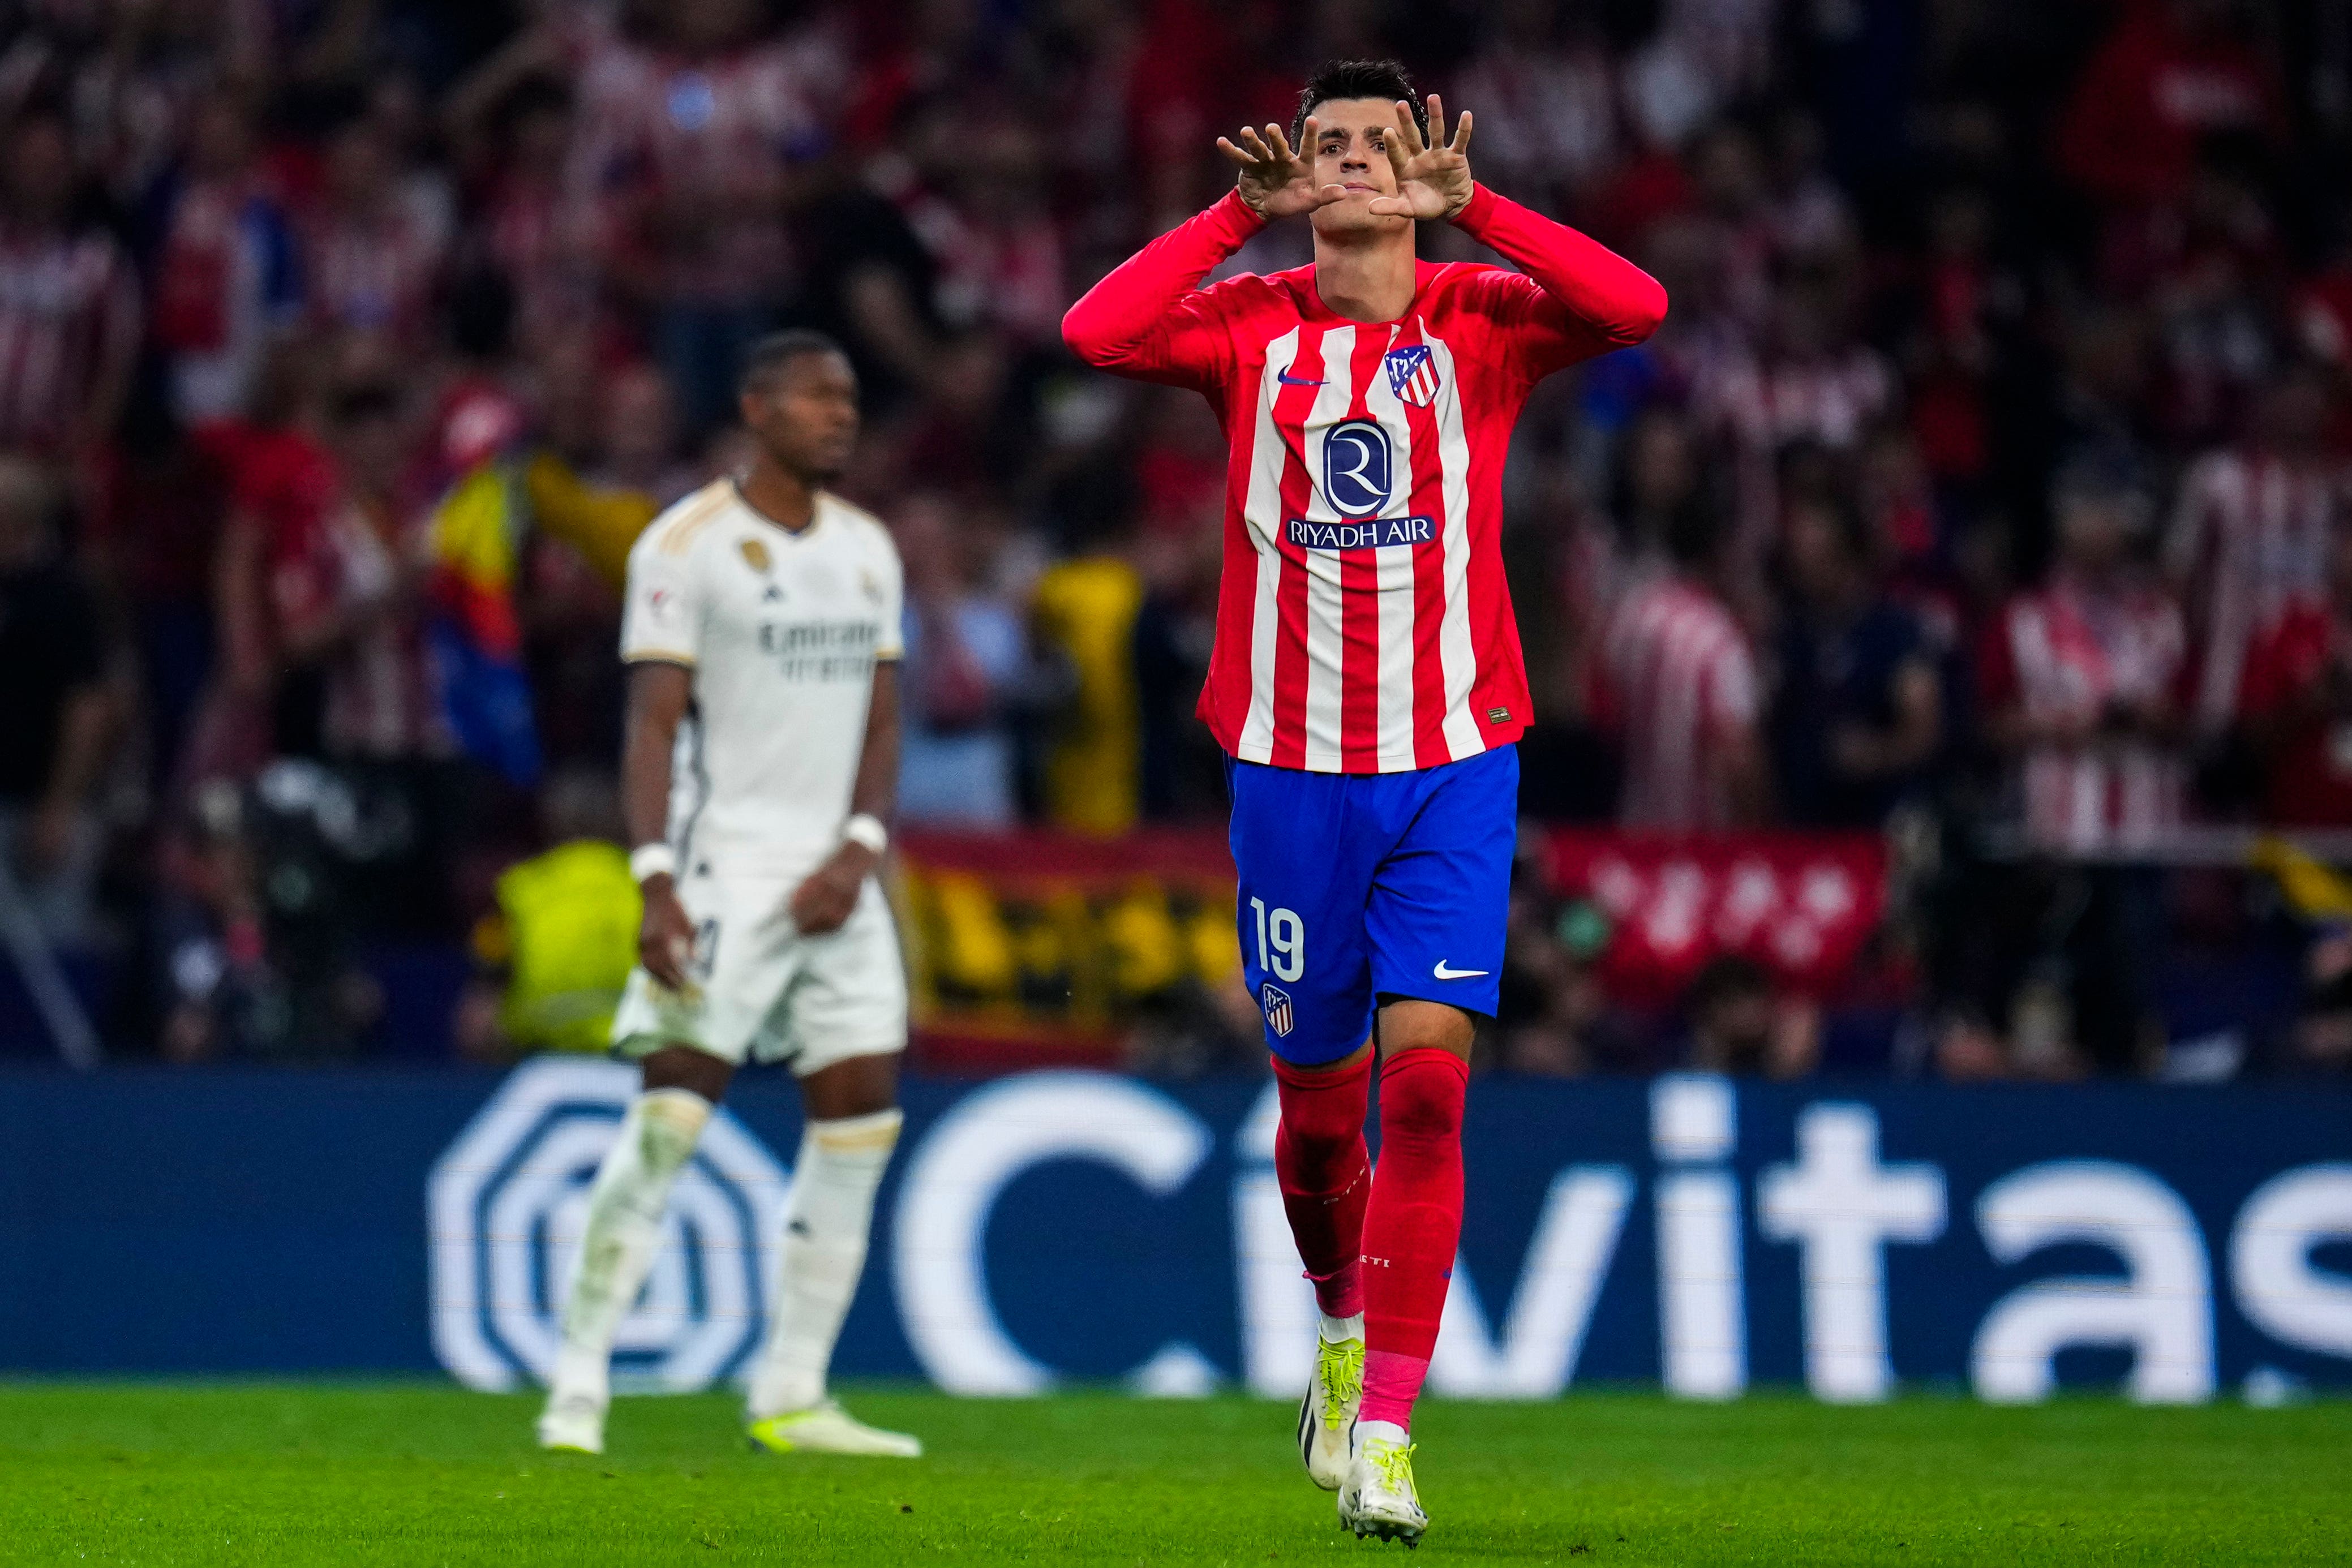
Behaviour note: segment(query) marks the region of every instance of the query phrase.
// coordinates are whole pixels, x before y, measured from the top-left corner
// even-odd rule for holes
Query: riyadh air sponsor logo
[[[1323,492],[1333,507],[1344,517],[1360,519],[1374,517],[1388,506],[1392,493],[1391,450],[1387,433],[1376,421],[1354,418],[1333,425],[1324,434],[1322,442]]]
[[[1410,345],[1388,350],[1383,361],[1390,389],[1400,401],[1412,407],[1427,408],[1435,401],[1440,389],[1440,378],[1431,350],[1424,345]]]
[[[1287,1037],[1296,1026],[1292,1000],[1286,992],[1270,982],[1262,987],[1261,999],[1267,1024],[1277,1037]]]
[[[1326,551],[1349,551],[1431,542],[1435,537],[1433,517],[1418,516],[1329,524],[1298,517],[1286,520],[1286,537],[1288,543],[1305,549]]]
[[[638,1071],[618,1062],[541,1059],[518,1068],[437,1161],[427,1186],[433,1339],[441,1364],[467,1386],[495,1391],[547,1380],[560,1347],[562,1296],[583,1228],[589,1186],[638,1085]],[[782,1227],[790,1174],[724,1109],[715,1114],[673,1189],[651,1274],[615,1338],[614,1385],[625,1390],[688,1391],[707,1386],[741,1365],[761,1342],[768,1311],[773,1241]]]

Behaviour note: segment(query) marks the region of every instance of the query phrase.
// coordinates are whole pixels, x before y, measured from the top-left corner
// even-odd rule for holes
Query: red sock
[[[1370,1162],[1363,1133],[1370,1089],[1370,1057],[1351,1069],[1310,1072],[1275,1059],[1281,1115],[1276,1140],[1275,1166],[1294,1238],[1322,1311],[1332,1317],[1349,1318],[1363,1310],[1360,1254],[1370,1180]]]
[[[1434,1345],[1457,1248],[1464,1195],[1461,1130],[1468,1069],[1465,1060],[1439,1048],[1422,1046],[1391,1057],[1381,1073],[1381,1149],[1363,1230],[1367,1352],[1360,1419],[1407,1426]]]

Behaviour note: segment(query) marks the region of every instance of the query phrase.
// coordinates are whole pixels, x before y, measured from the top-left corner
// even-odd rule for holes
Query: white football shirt
[[[715,872],[787,876],[803,873],[834,850],[847,815],[865,737],[875,663],[899,658],[902,572],[893,541],[876,517],[828,494],[819,493],[811,524],[795,535],[758,513],[730,477],[684,498],[656,519],[631,550],[622,640],[624,660],[676,662],[693,673],[693,706],[680,729],[673,764],[669,828],[683,875],[704,862]]]

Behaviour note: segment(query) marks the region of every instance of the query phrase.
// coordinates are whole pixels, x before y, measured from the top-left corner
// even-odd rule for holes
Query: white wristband
[[[633,878],[640,883],[656,875],[675,875],[677,861],[673,847],[666,842],[656,841],[639,845],[629,855],[629,864]]]
[[[842,829],[843,841],[858,843],[878,857],[886,852],[889,841],[888,829],[878,818],[867,813],[857,813],[847,819]]]

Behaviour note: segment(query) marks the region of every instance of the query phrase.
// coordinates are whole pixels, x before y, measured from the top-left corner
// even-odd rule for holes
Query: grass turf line
[[[1401,1558],[1399,1548],[1346,1538],[1296,1461],[1290,1407],[1238,1398],[1150,1403],[1096,1393],[1024,1402],[962,1401],[901,1390],[851,1391],[856,1414],[924,1437],[931,1456],[917,1462],[753,1456],[742,1447],[732,1398],[721,1396],[619,1401],[604,1458],[540,1455],[529,1444],[534,1397],[479,1396],[436,1385],[243,1385],[0,1384],[0,1562],[82,1563],[1051,1563],[1250,1564]],[[1638,1394],[1584,1394],[1537,1406],[1427,1402],[1416,1420],[1417,1473],[1434,1522],[1415,1563],[2352,1563],[2352,1403],[2158,1410],[2087,1398],[2022,1410],[1921,1397],[1868,1408],[1829,1408],[1787,1395],[1698,1406]]]

